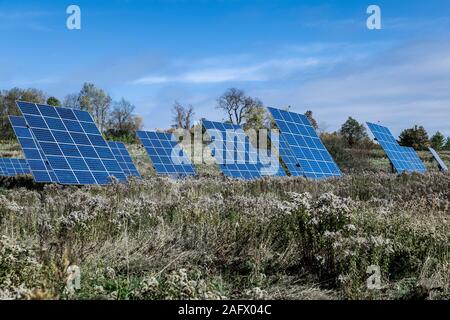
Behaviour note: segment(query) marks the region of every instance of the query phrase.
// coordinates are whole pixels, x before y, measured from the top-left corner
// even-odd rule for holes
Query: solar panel
[[[30,174],[30,169],[26,160],[25,159],[5,158],[0,158],[0,171],[2,176],[6,176],[11,177],[19,175],[23,175]]]
[[[258,153],[251,143],[249,138],[240,126],[231,124],[203,120],[202,125],[213,142],[209,146],[217,163],[224,174],[229,177],[249,180],[266,176],[284,176],[286,175],[278,160],[278,157],[272,157],[270,151],[265,150]]]
[[[283,153],[282,158],[290,170],[292,175],[302,175],[308,178],[316,179],[330,177],[341,176],[342,174],[340,170],[328,151],[323,144],[306,116],[288,111],[272,108],[268,108],[274,119],[277,126],[281,133],[282,139],[285,139],[285,143],[282,143],[283,149]],[[290,149],[298,163],[290,156],[285,155],[289,153],[285,149]]]
[[[429,150],[433,156],[434,159],[436,160],[441,171],[448,171],[448,167],[447,166],[437,152],[437,151],[430,147]]]
[[[153,164],[154,169],[158,174],[174,176],[186,176],[195,175],[196,171],[188,157],[173,134],[157,132],[143,131],[138,131],[137,135],[143,145]]]
[[[411,147],[403,147],[405,151],[406,154],[406,158],[409,159],[410,163],[410,170],[414,172],[425,173],[427,170],[425,166],[419,157],[416,151]]]
[[[279,148],[278,149],[279,156],[285,165],[291,176],[298,177],[303,177],[304,175],[302,170],[300,164],[299,160],[295,157],[284,136],[279,134],[276,136],[271,133],[270,136],[271,141],[274,142],[278,141]]]
[[[109,184],[113,176],[120,181],[127,181],[126,176],[115,158],[109,146],[103,138],[89,112],[24,102],[16,102],[24,117],[27,125],[30,129],[34,138],[56,176],[59,183],[70,185]]]
[[[36,182],[43,183],[47,183],[58,182],[57,178],[42,151],[36,142],[31,131],[27,126],[25,119],[23,117],[13,116],[9,116],[9,119],[20,145],[27,161],[32,174]]]
[[[137,169],[133,162],[131,157],[124,143],[120,142],[111,141],[107,141],[116,159],[124,172],[126,176],[131,176],[140,177],[140,174]]]
[[[395,169],[397,173],[410,172],[419,172],[423,173],[426,172],[426,168],[413,148],[405,147],[400,146],[388,128],[380,125],[371,123],[367,123],[369,128],[386,153],[388,157]]]

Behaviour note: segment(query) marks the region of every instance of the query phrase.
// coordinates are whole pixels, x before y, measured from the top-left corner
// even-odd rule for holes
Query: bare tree
[[[194,114],[194,109],[192,105],[188,105],[186,108],[177,101],[174,104],[172,111],[174,115],[173,122],[174,122],[173,127],[177,129],[181,128],[184,129],[190,129],[192,124],[192,119],[195,113]]]
[[[183,127],[185,115],[184,108],[178,101],[175,101],[172,111],[174,115],[173,122],[174,120],[174,124],[173,127],[177,129]]]
[[[108,114],[109,110],[112,100],[110,96],[103,90],[94,86],[94,85],[89,83],[85,83],[79,95],[79,100],[80,108],[89,112],[94,116],[94,119],[102,132],[105,130],[108,118]]]
[[[230,88],[217,100],[218,104],[217,108],[224,110],[228,115],[229,121],[234,124],[241,124],[251,112],[250,111],[254,108],[259,108],[263,105],[261,101],[245,95],[245,92],[242,90],[234,88]]]
[[[80,103],[79,94],[75,93],[73,94],[69,94],[64,98],[63,102],[63,106],[66,107],[79,110],[81,108]]]
[[[113,103],[113,108],[110,117],[110,128],[121,131],[126,130],[132,130],[134,127],[134,123],[133,114],[135,107],[128,101],[123,98],[119,101]]]
[[[312,126],[315,130],[318,130],[319,128],[318,124],[313,115],[313,112],[311,110],[307,110],[309,111],[306,111],[305,115],[309,120]]]
[[[194,109],[192,105],[189,105],[185,111],[185,117],[184,128],[186,129],[190,129],[192,126],[192,121],[193,117],[195,114]]]
[[[143,126],[144,121],[142,117],[137,115],[133,117],[134,131],[138,131],[143,129],[144,125]]]

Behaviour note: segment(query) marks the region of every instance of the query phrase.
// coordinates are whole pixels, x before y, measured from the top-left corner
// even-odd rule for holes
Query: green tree
[[[436,150],[442,150],[444,147],[446,143],[446,140],[443,134],[438,131],[431,137],[430,141],[431,147],[435,149]]]
[[[445,145],[443,146],[443,150],[450,150],[450,137],[447,137]]]
[[[46,104],[52,106],[59,107],[61,106],[61,102],[55,97],[52,96],[48,98]]]
[[[17,108],[16,103],[17,100],[30,102],[37,103],[46,103],[45,94],[41,90],[35,89],[26,89],[14,88],[9,90],[4,90],[0,92],[0,125],[1,137],[4,139],[11,139],[15,137],[10,124],[8,116],[11,115],[18,115],[20,114]]]
[[[417,150],[426,150],[430,145],[428,133],[423,126],[418,126],[416,125],[412,128],[406,129],[402,131],[399,137],[399,141],[402,146],[412,147]]]
[[[260,104],[253,106],[246,111],[245,117],[246,121],[245,125],[245,129],[252,129],[259,130],[265,128],[266,128],[266,124],[268,121],[268,115],[265,108],[263,106],[261,102]]]
[[[345,140],[348,145],[348,146],[352,147],[355,145],[368,138],[368,137],[365,126],[361,124],[356,120],[351,117],[349,117],[347,121],[343,124],[339,132],[340,134]]]

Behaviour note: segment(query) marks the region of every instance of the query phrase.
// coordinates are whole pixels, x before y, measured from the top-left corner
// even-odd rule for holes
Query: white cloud
[[[324,62],[316,58],[289,58],[287,59],[277,59],[269,60],[258,63],[250,63],[237,66],[230,66],[226,67],[212,66],[203,67],[171,75],[153,75],[145,76],[133,81],[134,84],[153,84],[173,82],[197,84],[222,83],[227,82],[256,82],[276,80],[280,78],[300,71],[319,66]],[[216,61],[217,65],[224,64],[228,64],[224,61]],[[210,63],[215,59],[206,59]]]
[[[283,106],[292,104],[300,113],[306,108],[312,109],[320,122],[326,122],[332,130],[338,129],[339,125],[349,116],[355,117],[361,121],[380,121],[392,127],[393,131],[398,134],[401,129],[417,124],[422,124],[431,132],[439,130],[450,136],[450,129],[448,122],[450,115],[450,51],[450,42],[446,41],[437,42],[423,42],[400,47],[377,56],[376,60],[372,58],[359,63],[355,66],[351,61],[347,62],[347,67],[341,66],[338,71],[302,84],[297,83],[284,90],[257,90],[251,94],[261,97],[266,104],[278,105]]]

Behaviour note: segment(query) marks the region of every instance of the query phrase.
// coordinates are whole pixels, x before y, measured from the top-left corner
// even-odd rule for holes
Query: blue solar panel
[[[196,171],[188,157],[173,134],[156,132],[138,131],[137,135],[143,145],[153,164],[155,171],[159,174],[174,176],[184,176],[195,175]]]
[[[98,184],[102,185],[111,183],[111,177],[115,177],[120,181],[127,181],[126,176],[115,158],[109,146],[103,138],[89,113],[82,111],[24,102],[16,102],[39,147],[46,158],[60,184],[75,185],[81,185]]]
[[[298,177],[303,177],[304,175],[301,168],[299,160],[295,157],[284,136],[279,134],[276,135],[271,132],[270,137],[272,143],[278,143],[279,147],[278,150],[279,156],[285,165],[287,169],[291,176]]]
[[[328,151],[323,144],[306,116],[288,111],[272,108],[268,108],[275,121],[276,124],[281,133],[281,150],[280,155],[293,176],[297,176],[302,175],[308,178],[318,179],[322,178],[339,176],[343,175]],[[292,153],[296,160],[292,159]],[[290,154],[287,149],[291,150]]]
[[[430,147],[429,150],[432,154],[434,159],[436,160],[441,171],[448,171],[448,167],[447,166],[437,152],[437,151]]]
[[[131,157],[124,143],[120,142],[110,141],[108,143],[116,159],[124,172],[126,176],[130,176],[141,177],[141,176],[133,162]]]
[[[271,156],[271,153],[266,150],[262,151],[258,154],[257,150],[252,145],[249,138],[239,125],[230,124],[203,120],[202,125],[213,142],[209,146],[217,163],[224,174],[229,177],[249,180],[266,176],[286,176],[285,172],[279,162],[278,157]]]
[[[13,177],[18,175],[22,175],[31,174],[30,169],[26,160],[24,159],[4,158],[0,158],[0,174],[3,176]]]
[[[31,130],[27,126],[25,119],[22,117],[14,116],[10,116],[9,119],[27,161],[35,181],[41,183],[48,183],[57,182],[57,178],[47,160],[44,154],[35,140]]]
[[[409,171],[416,172],[425,173],[427,170],[425,166],[421,160],[420,159],[417,153],[413,148],[409,147],[403,147],[406,155],[406,157],[409,161]]]
[[[414,149],[400,146],[388,128],[380,125],[371,123],[367,123],[369,128],[387,155],[395,169],[398,173],[409,172],[426,172],[426,169],[422,162],[418,156]]]

